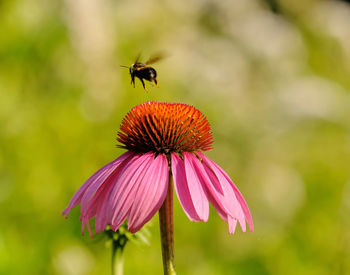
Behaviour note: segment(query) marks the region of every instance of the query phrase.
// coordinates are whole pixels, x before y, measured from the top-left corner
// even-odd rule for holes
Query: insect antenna
[[[124,65],[120,65],[120,67],[129,68],[129,67]]]

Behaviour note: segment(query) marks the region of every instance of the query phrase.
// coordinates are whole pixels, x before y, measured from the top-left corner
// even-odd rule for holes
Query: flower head
[[[144,153],[151,152],[167,154],[175,152],[180,154],[186,152],[204,151],[209,150],[212,143],[212,137],[209,124],[207,120],[200,111],[193,107],[185,104],[169,103],[150,102],[134,107],[126,116],[123,121],[118,134],[118,141],[122,144],[120,147],[139,153]]]
[[[253,222],[249,209],[242,195],[229,177],[218,165],[208,158],[202,152],[211,149],[212,139],[209,123],[202,113],[192,106],[176,103],[146,102],[131,109],[122,122],[117,140],[121,143],[120,147],[127,149],[125,153],[115,160],[101,168],[80,187],[63,213],[66,217],[73,207],[80,203],[81,209],[82,231],[86,224],[90,233],[89,220],[95,217],[95,232],[102,232],[108,224],[116,231],[127,218],[130,232],[136,232],[147,222],[151,219],[160,208],[165,199],[169,182],[169,169],[173,177],[176,193],[184,211],[191,221],[207,221],[209,216],[209,201],[222,219],[228,222],[230,233],[234,233],[238,221],[245,233],[247,221],[252,232]]]

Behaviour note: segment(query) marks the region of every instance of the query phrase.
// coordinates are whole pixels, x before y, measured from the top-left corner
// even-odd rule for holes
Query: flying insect
[[[159,87],[157,79],[157,73],[155,69],[149,65],[157,62],[163,58],[163,56],[159,54],[157,55],[152,56],[144,63],[139,62],[140,56],[140,55],[136,58],[135,62],[129,67],[122,65],[120,66],[122,67],[129,68],[129,72],[131,76],[131,83],[135,89],[135,77],[139,79],[141,82],[145,91],[148,92],[147,88],[145,86],[144,80],[146,80],[150,82],[154,82],[157,87]]]

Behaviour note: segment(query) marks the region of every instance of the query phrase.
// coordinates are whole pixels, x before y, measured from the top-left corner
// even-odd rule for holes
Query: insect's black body
[[[148,64],[152,64],[158,61],[163,58],[160,54],[152,56],[149,60],[148,60],[144,63],[139,62],[140,55],[136,58],[135,62],[129,68],[129,70],[131,77],[131,83],[135,88],[135,77],[139,79],[141,82],[145,90],[148,91],[145,86],[144,80],[150,81],[155,83],[158,88],[157,74],[156,70]],[[126,66],[120,65],[123,67],[128,67]]]
[[[131,82],[135,88],[135,77],[139,78],[142,84],[144,89],[147,91],[145,84],[143,80],[144,79],[151,82],[153,81],[156,85],[157,87],[158,85],[158,83],[156,77],[157,77],[157,73],[155,69],[152,67],[145,65],[147,64],[141,63],[134,63],[129,69],[129,70],[131,77]]]

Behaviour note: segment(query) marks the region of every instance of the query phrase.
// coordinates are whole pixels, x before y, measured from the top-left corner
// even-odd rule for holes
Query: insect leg
[[[159,85],[156,79],[157,78],[153,78],[153,80],[157,87],[159,88]]]
[[[131,84],[133,84],[134,89],[135,87],[135,80],[134,76],[131,76]]]
[[[142,84],[145,91],[148,92],[148,91],[145,86],[145,84],[142,78],[139,78]]]

